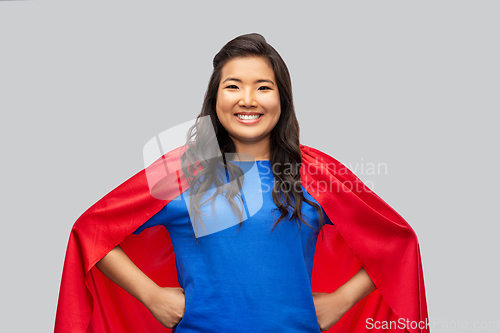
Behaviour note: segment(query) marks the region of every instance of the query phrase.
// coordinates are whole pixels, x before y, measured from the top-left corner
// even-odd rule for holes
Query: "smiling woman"
[[[369,332],[369,321],[402,321],[421,322],[428,319],[418,240],[407,222],[369,189],[351,172],[332,157],[299,143],[299,129],[292,98],[290,75],[284,61],[272,46],[259,34],[248,34],[236,38],[226,44],[214,58],[213,70],[200,114],[188,133],[186,145],[170,152],[111,192],[84,213],[74,225],[67,251],[55,328],[55,332],[169,332],[183,333],[220,332],[285,332],[307,333],[324,331],[337,332]],[[175,176],[158,181],[169,199],[162,200],[151,193],[146,174],[167,169]],[[429,332],[420,326],[410,332]],[[211,232],[199,233],[198,224]]]

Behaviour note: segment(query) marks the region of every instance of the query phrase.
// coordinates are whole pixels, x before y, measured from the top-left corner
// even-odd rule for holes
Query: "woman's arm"
[[[364,268],[361,268],[353,277],[335,291],[332,293],[313,293],[313,297],[319,326],[322,331],[328,330],[353,306],[376,289],[376,288],[372,281],[366,272]]]
[[[185,300],[182,288],[164,288],[159,286],[137,267],[124,252],[122,248],[118,245],[96,264],[96,267],[106,276],[146,306],[157,320],[165,327],[170,328],[174,327],[181,319],[184,314],[184,310]]]

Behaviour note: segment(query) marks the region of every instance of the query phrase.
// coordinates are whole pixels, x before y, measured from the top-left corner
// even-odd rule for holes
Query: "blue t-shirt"
[[[277,227],[271,232],[276,220],[280,215],[272,198],[272,190],[274,183],[270,160],[251,162],[236,162],[245,172],[241,191],[244,220],[239,231],[236,217],[223,195],[216,197],[214,219],[210,200],[199,208],[203,209],[202,225],[192,225],[188,209],[189,190],[172,201],[134,232],[139,233],[146,228],[164,224],[169,232],[175,254],[178,280],[185,293],[185,315],[173,331],[178,333],[205,332],[298,332],[303,333],[320,332],[311,291],[311,278],[316,241],[319,231],[319,215],[315,208],[304,202],[302,208],[303,217],[312,228],[302,223],[300,228],[297,221],[286,218],[278,223]],[[316,203],[316,200],[303,189],[304,197]],[[214,193],[209,191],[201,200],[202,203]],[[324,212],[324,223],[332,224]]]

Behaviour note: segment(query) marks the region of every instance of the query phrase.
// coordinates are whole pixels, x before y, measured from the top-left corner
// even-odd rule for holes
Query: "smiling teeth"
[[[250,115],[237,114],[237,116],[239,119],[246,120],[252,120],[257,119],[261,116],[260,114]]]

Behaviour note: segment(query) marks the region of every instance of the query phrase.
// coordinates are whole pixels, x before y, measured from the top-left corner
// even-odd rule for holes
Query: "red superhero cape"
[[[332,292],[348,280],[363,266],[378,289],[347,312],[328,332],[398,332],[429,333],[423,274],[417,237],[406,221],[381,199],[364,185],[353,173],[333,158],[315,149],[301,145],[303,161],[301,168],[302,184],[323,208],[334,225],[325,225],[318,237],[312,275],[312,292]],[[169,170],[180,170],[180,148],[162,156],[161,165],[156,163],[135,175],[112,191],[83,213],[72,227],[65,260],[55,324],[55,333],[113,332],[142,333],[172,331],[161,326],[142,304],[103,275],[94,265],[119,243],[136,265],[162,287],[178,287],[174,253],[168,232],[161,226],[146,229],[138,235],[131,234],[173,199],[188,188],[188,183],[179,171],[172,172],[165,178],[165,164]],[[147,183],[156,174],[156,179],[163,179],[151,190]]]

